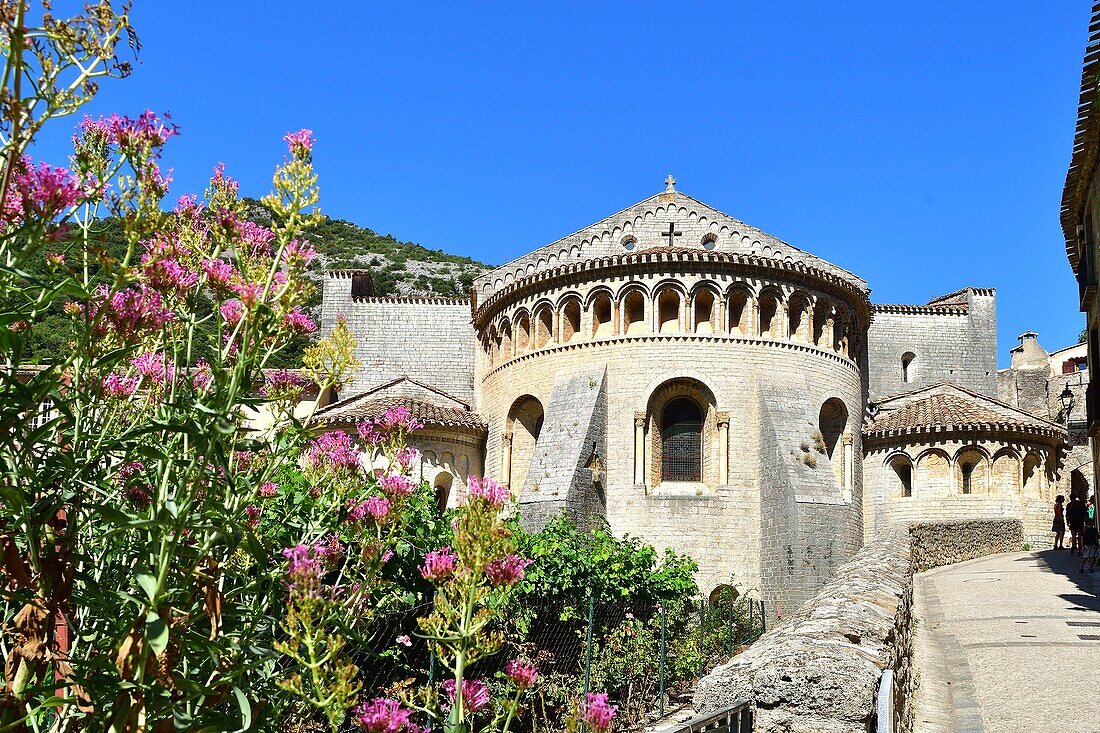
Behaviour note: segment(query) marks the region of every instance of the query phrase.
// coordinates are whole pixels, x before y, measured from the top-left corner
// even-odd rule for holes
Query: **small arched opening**
[[[524,313],[517,319],[515,340],[516,342],[516,354],[521,355],[527,352],[531,343],[531,327],[530,318],[527,313]]]
[[[568,343],[581,338],[581,311],[580,302],[575,299],[570,299],[565,305],[562,311],[560,340],[564,343]]]
[[[1022,468],[1023,489],[1024,493],[1032,497],[1037,497],[1041,496],[1042,490],[1042,460],[1039,453],[1033,451],[1028,453],[1025,457]]]
[[[622,302],[624,333],[629,334],[641,334],[646,332],[645,319],[645,302],[643,294],[637,290],[633,290],[625,296]]]
[[[1079,468],[1071,470],[1070,477],[1070,494],[1069,499],[1077,498],[1083,501],[1086,500],[1089,494],[1089,483],[1083,472]]]
[[[910,383],[913,379],[913,365],[916,355],[912,351],[907,351],[902,355],[901,362],[902,383]]]
[[[497,353],[500,362],[506,361],[513,356],[512,335],[510,323],[506,321],[500,326],[497,348]]]
[[[538,349],[542,348],[551,340],[553,333],[553,319],[551,310],[547,305],[539,309],[536,314],[534,328],[535,328],[533,348]]]
[[[511,434],[510,453],[505,456],[505,474],[508,478],[508,483],[513,492],[517,494],[523,490],[530,465],[533,460],[538,439],[541,433],[544,416],[543,406],[538,399],[530,395],[525,395],[515,401],[508,413],[507,432]]]
[[[987,463],[985,454],[977,448],[970,447],[960,450],[956,457],[956,484],[958,488],[958,493],[966,495],[987,493],[986,467]]]
[[[715,298],[713,292],[707,289],[695,292],[693,306],[694,330],[696,334],[710,334],[715,332]]]
[[[779,337],[779,332],[777,312],[779,303],[775,295],[769,291],[760,296],[759,302],[760,322],[760,333],[761,337],[769,339],[775,339]]]
[[[748,294],[741,290],[735,290],[730,293],[728,316],[728,329],[731,334],[745,336],[752,336],[752,302]]]
[[[847,427],[849,413],[843,401],[836,397],[825,400],[820,409],[818,429],[838,487],[846,489],[846,447],[843,440]]]
[[[791,340],[806,343],[810,342],[810,309],[808,299],[803,294],[794,294],[788,301],[788,333]]]
[[[435,509],[441,514],[445,512],[449,505],[450,498],[453,481],[453,475],[447,471],[443,471],[437,475],[433,483]]]
[[[680,312],[681,299],[678,293],[671,288],[667,288],[658,295],[658,333],[675,333],[681,331]]]
[[[667,380],[653,391],[646,406],[644,448],[638,458],[644,462],[642,466],[635,466],[636,471],[642,471],[646,485],[657,486],[665,482],[699,482],[715,488],[720,482],[719,459],[720,461],[718,418],[713,392],[703,383],[693,378],[684,377]]]
[[[893,495],[903,497],[913,497],[913,464],[908,455],[900,454],[890,459],[888,466],[895,480]]]
[[[597,338],[610,337],[613,333],[612,308],[612,302],[610,296],[602,293],[594,298],[591,305],[593,337]]]
[[[1010,449],[1002,449],[993,458],[991,468],[991,490],[997,493],[1014,494],[1020,492],[1021,476],[1021,468],[1017,455]]]

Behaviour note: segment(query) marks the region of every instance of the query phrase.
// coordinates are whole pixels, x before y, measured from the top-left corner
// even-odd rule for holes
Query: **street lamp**
[[[1059,394],[1059,399],[1062,406],[1068,428],[1070,417],[1070,409],[1073,402],[1074,396],[1067,383],[1060,395]]]

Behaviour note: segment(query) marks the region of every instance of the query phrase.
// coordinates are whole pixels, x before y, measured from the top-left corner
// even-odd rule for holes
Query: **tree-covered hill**
[[[465,297],[473,280],[491,267],[467,257],[453,255],[412,242],[403,242],[390,235],[382,235],[347,221],[325,217],[321,223],[307,230],[306,237],[319,253],[310,273],[316,287],[308,305],[314,319],[319,321],[324,271],[331,269],[365,269],[371,271],[375,293],[379,295],[437,295],[449,297]],[[29,362],[49,363],[66,351],[70,332],[70,320],[57,307],[42,316],[31,328],[26,356]],[[109,219],[96,223],[94,237],[107,259],[120,259],[125,255],[126,247],[120,228]],[[248,218],[264,225],[271,225],[271,213],[258,200],[246,199]],[[302,351],[309,341],[304,337],[282,354],[276,366],[296,367]],[[30,274],[49,277],[47,263],[43,262]],[[100,280],[99,265],[93,266],[93,279]]]

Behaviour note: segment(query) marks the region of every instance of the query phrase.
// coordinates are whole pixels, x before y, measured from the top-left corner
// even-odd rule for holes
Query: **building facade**
[[[896,408],[890,396],[946,382],[957,385],[980,410],[1008,411],[1022,424],[1031,418],[996,400],[995,291],[968,287],[919,306],[871,306],[868,285],[857,276],[676,191],[671,176],[660,193],[491,271],[475,281],[469,301],[372,297],[357,272],[329,272],[324,295],[323,329],[345,317],[356,336],[363,369],[320,417],[333,427],[344,427],[396,400],[411,404],[428,426],[415,440],[424,452],[428,479],[450,481],[450,503],[460,500],[470,473],[484,473],[511,486],[524,522],[536,528],[562,512],[583,524],[598,514],[615,530],[690,554],[699,562],[703,590],[729,583],[760,592],[774,612],[793,609],[821,585],[883,521],[907,521],[922,511],[896,509],[885,468],[895,464],[899,450],[911,452],[917,473],[911,505],[955,489],[924,487],[920,448],[939,442],[935,427],[887,440],[873,427],[869,405],[887,414]],[[1057,475],[1060,428],[1041,420],[1026,428],[969,432],[968,422],[952,435],[958,446],[947,462],[956,466],[961,448],[980,443],[989,467],[983,495],[1010,471],[1001,457],[1009,447],[1017,459],[1011,490],[1022,492],[1032,451],[1041,456],[1041,471]],[[964,500],[953,509],[960,518],[993,510]],[[442,460],[441,438],[463,446]],[[1020,501],[1001,503],[1003,513],[1020,514]]]

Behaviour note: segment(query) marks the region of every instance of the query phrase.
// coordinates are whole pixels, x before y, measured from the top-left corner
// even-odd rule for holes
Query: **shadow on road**
[[[1060,597],[1070,603],[1085,609],[1100,611],[1100,566],[1091,574],[1087,572],[1083,573],[1079,572],[1081,564],[1081,556],[1070,554],[1069,550],[1060,550],[1048,549],[1034,554],[1051,572],[1063,576],[1074,583],[1082,592],[1078,594],[1061,594]]]

